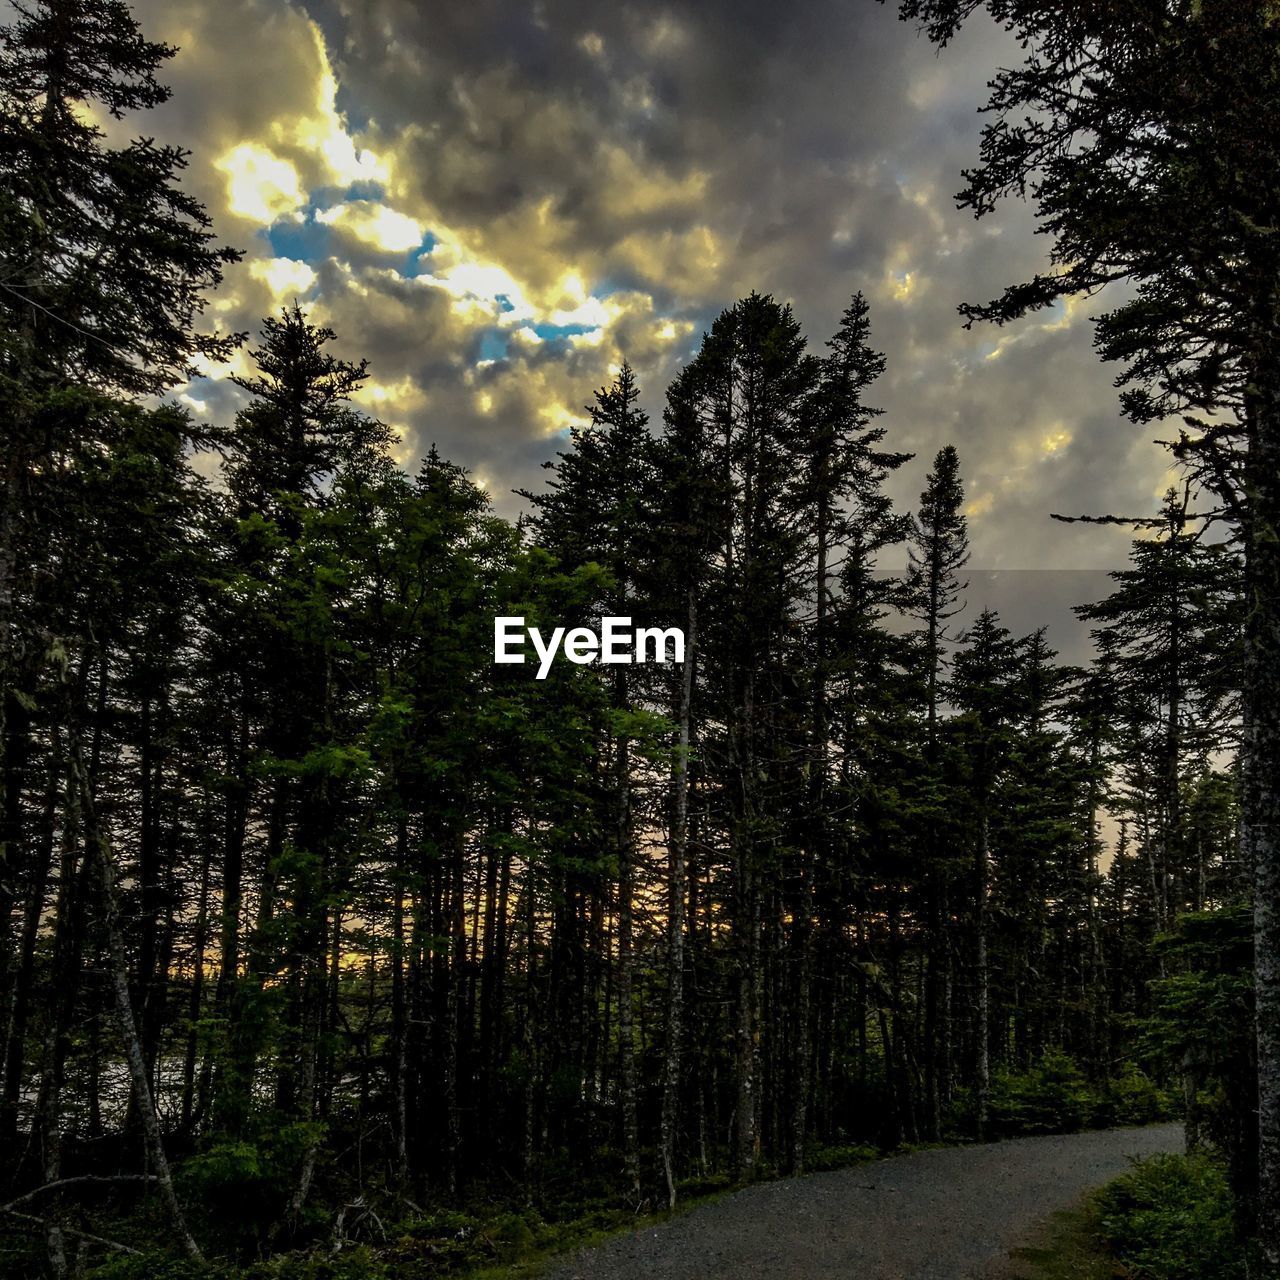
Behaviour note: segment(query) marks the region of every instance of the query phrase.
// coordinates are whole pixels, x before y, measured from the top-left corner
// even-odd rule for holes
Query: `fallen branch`
[[[144,1256],[142,1251],[125,1244],[70,1227],[60,1223],[59,1228],[62,1232],[124,1253],[136,1256]],[[0,1206],[0,1211],[16,1218],[48,1228],[48,1220],[39,1216],[18,1211],[7,1206]]]
[[[67,1178],[48,1183],[13,1200],[4,1205],[0,1205],[0,1212],[8,1212],[23,1204],[28,1202],[47,1192],[81,1184],[111,1184],[123,1182],[155,1182],[159,1179],[154,1175],[143,1174],[111,1175],[84,1175]]]

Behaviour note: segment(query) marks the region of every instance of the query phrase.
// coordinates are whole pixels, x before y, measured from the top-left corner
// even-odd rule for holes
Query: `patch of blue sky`
[[[185,388],[186,394],[195,400],[204,402],[210,395],[224,386],[222,380],[212,378],[202,375],[197,375],[188,382]]]
[[[281,221],[259,233],[267,240],[275,257],[311,262],[327,258],[332,236],[331,228],[309,218],[303,222]]]
[[[363,180],[354,182],[341,191],[334,200],[326,203],[332,203],[356,201],[367,201],[382,202],[385,197],[385,189],[380,182],[373,180]]]
[[[571,337],[594,332],[597,326],[585,324],[573,324],[557,325],[543,322],[535,323],[531,326],[534,332],[545,342],[555,342],[564,341]]]
[[[476,359],[477,363],[505,360],[509,349],[508,337],[503,333],[494,329],[487,329],[481,334]]]
[[[273,256],[314,263],[330,256],[332,250],[333,228],[317,219],[316,214],[337,204],[359,201],[379,202],[384,190],[378,182],[370,181],[354,183],[343,189],[323,188],[311,192],[301,220],[283,219],[257,233],[270,245]],[[437,236],[428,230],[420,243],[406,255],[401,273],[406,279],[429,273],[421,261],[433,252],[439,242]]]
[[[316,220],[315,213],[347,198],[339,189],[322,189],[310,191],[301,220],[283,219],[259,232],[269,243],[275,256],[310,262],[314,262],[328,256],[332,233],[330,227]],[[377,183],[353,184],[349,191],[366,188],[377,188]]]
[[[408,278],[412,278],[429,273],[429,266],[424,268],[422,260],[431,255],[438,243],[438,238],[429,230],[424,236],[422,242],[408,253],[402,274]]]
[[[502,313],[508,313],[512,312],[516,309],[514,304],[508,295],[504,293],[495,294],[495,299]]]

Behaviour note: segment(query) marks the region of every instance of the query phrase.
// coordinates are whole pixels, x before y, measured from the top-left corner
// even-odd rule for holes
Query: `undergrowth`
[[[1245,1280],[1245,1249],[1237,1235],[1227,1177],[1220,1163],[1206,1154],[1190,1155],[1160,1155],[1136,1162],[1133,1171],[1106,1187],[1096,1198],[1099,1231],[1129,1275],[1146,1280]]]

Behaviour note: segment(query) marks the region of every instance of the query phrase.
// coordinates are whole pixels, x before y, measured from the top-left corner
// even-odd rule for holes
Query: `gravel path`
[[[1043,1219],[1076,1201],[1084,1192],[1126,1171],[1130,1157],[1182,1149],[1181,1126],[1166,1125],[1061,1136],[1029,1138],[982,1146],[932,1150],[841,1170],[754,1186],[653,1227],[625,1235],[574,1255],[547,1274],[555,1280],[957,1280],[987,1274]]]

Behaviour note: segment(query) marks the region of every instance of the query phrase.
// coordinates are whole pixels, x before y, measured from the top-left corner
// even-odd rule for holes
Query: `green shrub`
[[[1083,1074],[1070,1057],[1054,1050],[1048,1054],[1036,1065],[1026,1072],[998,1072],[993,1082],[989,1106],[990,1121],[993,1132],[1004,1135],[1064,1133],[1077,1131],[1092,1119],[1094,1098]]]
[[[811,1173],[844,1168],[876,1159],[880,1153],[878,1148],[862,1144],[830,1145],[817,1144],[807,1153],[806,1166]]]
[[[1143,1125],[1169,1118],[1173,1110],[1170,1096],[1134,1064],[1127,1064],[1122,1073],[1106,1082],[1094,1105],[1090,1123],[1098,1127],[1108,1127],[1116,1125]]]
[[[373,1250],[365,1247],[355,1247],[331,1256],[319,1253],[299,1253],[287,1254],[255,1267],[245,1274],[247,1280],[391,1280],[392,1274],[387,1265]]]
[[[323,1127],[314,1123],[298,1122],[264,1130],[256,1141],[221,1139],[184,1161],[178,1172],[179,1190],[184,1200],[195,1208],[195,1216],[224,1243],[243,1248],[262,1238],[283,1212],[296,1180],[298,1167],[308,1145],[323,1136]]]
[[[1161,1155],[1137,1162],[1132,1172],[1106,1187],[1098,1199],[1101,1229],[1112,1249],[1133,1276],[1162,1280],[1244,1280],[1244,1254],[1235,1234],[1230,1193],[1223,1168],[1208,1157]]]
[[[1120,1074],[1100,1085],[1089,1082],[1071,1057],[1059,1051],[1051,1051],[1038,1063],[1026,1071],[998,1070],[993,1079],[989,1105],[989,1126],[993,1136],[1011,1136],[1073,1132],[1088,1127],[1098,1128],[1146,1124],[1169,1118],[1174,1111],[1170,1096],[1136,1066],[1128,1063]],[[959,1094],[951,1128],[957,1133],[971,1133],[974,1125],[974,1101],[971,1090]]]
[[[87,1273],[92,1280],[222,1280],[229,1276],[229,1272],[216,1262],[196,1263],[185,1258],[175,1258],[155,1253],[146,1253],[139,1255],[113,1255],[105,1258]]]

